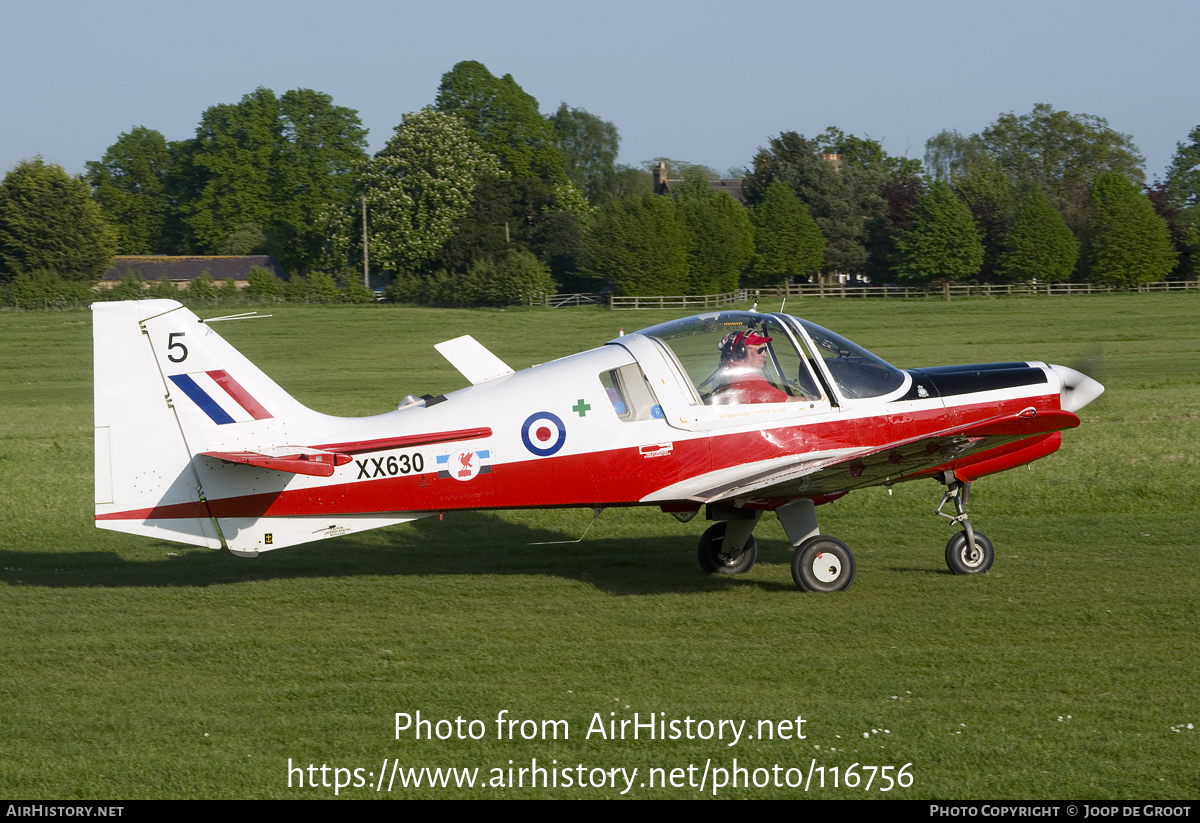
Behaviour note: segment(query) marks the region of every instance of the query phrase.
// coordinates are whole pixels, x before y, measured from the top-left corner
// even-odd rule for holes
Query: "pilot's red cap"
[[[763,336],[753,331],[747,331],[742,334],[739,342],[743,345],[750,347],[764,345],[772,341],[772,337]]]
[[[740,332],[727,334],[721,340],[719,347],[726,357],[732,356],[733,351],[737,346],[750,347],[762,346],[770,342],[772,338],[760,334],[752,330],[748,330]]]

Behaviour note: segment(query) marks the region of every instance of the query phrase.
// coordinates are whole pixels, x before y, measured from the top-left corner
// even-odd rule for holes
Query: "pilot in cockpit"
[[[707,402],[714,405],[768,403],[775,403],[803,400],[800,396],[793,397],[768,381],[764,375],[767,358],[767,346],[772,339],[753,330],[747,330],[725,335],[719,344],[720,364],[712,379],[714,388]]]

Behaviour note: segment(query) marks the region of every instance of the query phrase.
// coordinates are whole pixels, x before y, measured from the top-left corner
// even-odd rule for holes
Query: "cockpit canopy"
[[[656,325],[638,332],[656,341],[677,362],[696,389],[699,402],[708,405],[748,402],[785,402],[791,400],[827,401],[839,405],[861,399],[886,400],[903,395],[912,379],[904,372],[843,337],[806,320],[782,314],[762,314],[754,312],[720,312]],[[733,343],[742,340],[758,341],[769,337],[759,373],[771,387],[753,395],[732,393],[726,391],[730,358],[725,350]]]

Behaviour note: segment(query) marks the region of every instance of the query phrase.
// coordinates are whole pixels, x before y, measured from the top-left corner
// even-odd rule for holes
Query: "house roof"
[[[746,206],[747,202],[744,192],[742,179],[717,179],[707,181],[712,188],[725,192],[735,199],[740,205]],[[654,181],[654,193],[659,194],[668,194],[675,185],[682,185],[685,181],[676,179],[667,179],[667,168],[664,162],[660,162],[657,167],[653,169]]]

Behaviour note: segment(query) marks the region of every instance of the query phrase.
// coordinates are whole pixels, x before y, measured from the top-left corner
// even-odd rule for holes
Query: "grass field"
[[[947,573],[942,554],[951,528],[932,514],[942,489],[930,480],[856,493],[820,509],[823,531],[846,540],[859,560],[854,587],[839,595],[803,595],[791,584],[789,547],[774,517],[759,526],[759,563],[744,577],[705,577],[694,557],[702,520],[683,525],[655,510],[608,510],[579,545],[531,546],[536,541],[576,539],[592,516],[586,511],[458,514],[271,553],[252,559],[97,530],[92,523],[91,326],[88,312],[0,314],[0,795],[28,798],[327,798],[338,773],[354,782],[339,797],[619,797],[623,788],[566,786],[609,769],[639,770],[626,797],[712,797],[722,769],[746,769],[716,797],[1143,799],[1200,798],[1200,575],[1196,561],[1200,514],[1200,296],[1123,294],[1086,297],[924,302],[797,299],[787,309],[850,337],[902,368],[1029,358],[1100,369],[1107,390],[1058,453],[1032,466],[979,481],[973,489],[972,520],[997,546],[992,572],[968,579]],[[222,324],[218,330],[299,399],[328,414],[388,411],[402,396],[458,389],[464,382],[432,349],[433,343],[469,332],[516,368],[601,344],[617,334],[677,316],[658,312],[421,310],[384,306],[314,308],[285,306],[272,319]],[[635,712],[701,734],[700,720],[746,722],[740,739],[633,739],[586,736],[592,721],[632,719]],[[478,768],[478,788],[374,787],[385,767]],[[412,729],[396,734],[395,714],[482,721],[483,739],[415,739]],[[567,720],[570,738],[539,739],[497,739],[497,714],[514,720]],[[534,761],[558,787],[508,788]],[[777,739],[761,739],[759,721],[772,721]],[[814,773],[806,790],[785,785]]]

